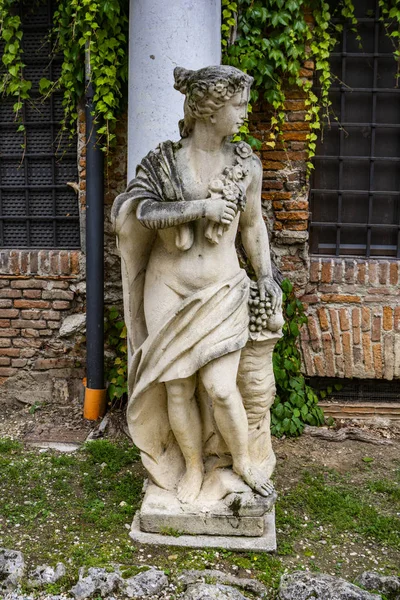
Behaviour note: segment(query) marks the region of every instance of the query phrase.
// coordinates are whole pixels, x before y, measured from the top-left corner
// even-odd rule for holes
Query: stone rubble
[[[85,569],[83,568],[79,570],[79,581],[70,589],[70,593],[75,597],[75,600],[83,600],[92,596],[96,593],[102,596],[106,596],[117,591],[122,580],[121,576],[117,573],[113,572],[109,572],[102,568],[90,567],[85,576]]]
[[[23,555],[21,552],[4,548],[0,548],[0,589],[7,589],[15,587],[20,583],[25,573],[25,563]]]
[[[30,594],[24,594],[16,592],[8,592],[4,597],[0,596],[1,600],[66,600],[70,600],[70,597],[64,594],[57,595],[49,594],[42,595],[38,598],[38,596],[34,596]]]
[[[162,570],[150,569],[123,581],[121,588],[124,594],[130,598],[139,598],[157,595],[168,585],[168,579]]]
[[[43,565],[37,566],[34,570],[30,572],[29,577],[29,584],[35,587],[39,587],[48,584],[55,583],[66,574],[66,569],[64,564],[60,562],[61,563],[57,563],[56,568],[47,565]]]
[[[400,577],[394,576],[385,576],[375,572],[367,572],[362,573],[356,580],[356,583],[367,590],[375,590],[381,592],[394,600],[400,600]]]
[[[92,567],[87,570],[87,574],[85,574],[85,569],[81,569],[79,575],[79,579],[76,585],[72,587],[70,591],[76,600],[83,600],[92,597],[96,594],[105,597],[113,593],[121,592],[125,597],[134,598],[150,597],[159,594],[168,583],[168,580],[164,572],[153,568],[126,579],[121,576],[120,571],[110,572],[103,568],[96,568]]]
[[[260,582],[254,579],[238,577],[215,569],[194,570],[185,570],[170,580],[163,571],[153,566],[148,566],[146,570],[127,578],[123,576],[123,567],[115,565],[113,572],[101,567],[80,568],[78,582],[70,589],[69,593],[49,594],[44,591],[39,592],[38,588],[53,584],[66,575],[66,569],[64,563],[58,563],[55,568],[48,565],[41,565],[30,571],[27,577],[27,585],[35,589],[35,591],[24,593],[19,589],[25,580],[26,568],[23,553],[10,549],[0,548],[0,600],[83,600],[101,597],[105,600],[130,599],[135,600],[170,600],[176,598],[182,600],[250,600],[243,593],[249,592],[252,598],[267,600],[270,598],[267,588]],[[282,576],[278,592],[277,600],[307,600],[311,597],[316,600],[382,600],[382,595],[373,592],[380,591],[390,600],[400,600],[400,577],[392,576],[384,576],[374,572],[365,572],[359,575],[355,585],[332,575],[302,571],[297,571]]]
[[[244,596],[236,589],[232,587],[219,584],[212,584],[198,583],[200,584],[190,585],[181,600],[249,600]]]
[[[307,600],[311,598],[318,600],[382,600],[381,596],[376,594],[372,594],[340,578],[325,574],[319,573],[312,573],[305,571],[299,571],[282,576],[280,584],[278,595],[279,600]]]
[[[224,573],[215,569],[205,569],[203,570],[184,570],[178,577],[179,582],[186,586],[192,585],[199,582],[212,581],[219,584],[232,585],[263,597],[267,594],[267,588],[262,583],[254,579],[237,577],[228,573]]]

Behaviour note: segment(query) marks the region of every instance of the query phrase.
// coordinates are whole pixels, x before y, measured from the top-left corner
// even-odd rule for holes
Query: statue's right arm
[[[163,202],[151,199],[144,199],[138,205],[136,214],[138,219],[141,224],[150,229],[164,229],[200,219],[205,217],[215,222],[229,224],[233,219],[236,213],[236,208],[234,204],[228,201],[215,199],[213,200],[207,199],[187,201]]]
[[[151,199],[143,199],[138,205],[136,214],[138,219],[141,224],[150,229],[164,229],[199,219],[206,216],[206,201],[204,200],[167,202],[163,202]]]

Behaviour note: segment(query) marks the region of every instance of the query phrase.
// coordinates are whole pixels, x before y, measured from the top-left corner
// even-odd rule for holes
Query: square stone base
[[[164,535],[160,533],[149,533],[140,530],[140,515],[139,511],[135,514],[130,533],[130,537],[136,542],[147,544],[151,544],[180,547],[199,548],[222,548],[228,550],[248,552],[246,551],[253,551],[274,552],[276,547],[275,513],[273,508],[264,517],[264,530],[262,535],[258,537],[215,535]]]

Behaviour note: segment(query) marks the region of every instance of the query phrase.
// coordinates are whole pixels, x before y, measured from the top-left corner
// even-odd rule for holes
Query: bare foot
[[[245,466],[240,469],[234,467],[235,472],[248,484],[250,488],[257,492],[261,495],[265,497],[271,495],[274,491],[274,487],[271,481],[267,478],[263,472],[255,467],[251,466]]]
[[[180,481],[177,490],[177,498],[183,503],[190,503],[194,501],[199,494],[203,481],[203,477],[204,473],[202,467],[190,467],[183,476]]]

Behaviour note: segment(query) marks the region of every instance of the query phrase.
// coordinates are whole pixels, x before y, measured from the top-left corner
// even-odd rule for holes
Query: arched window
[[[43,77],[56,81],[61,67],[61,60],[50,60],[50,45],[48,35],[52,20],[53,9],[52,2],[30,3],[35,7],[20,10],[23,27],[23,46],[24,77],[32,82],[31,101],[26,102],[23,111],[23,117],[26,128],[26,147],[23,153],[24,135],[18,132],[12,107],[15,100],[0,98],[0,248],[44,248],[67,249],[80,247],[79,211],[77,194],[68,183],[78,182],[77,165],[77,145],[66,138],[60,141],[60,122],[63,116],[62,95],[56,93],[44,102],[39,93],[39,81]]]
[[[398,65],[393,56],[394,48],[384,29],[390,25],[381,21],[378,0],[354,0],[358,25],[355,32],[349,24],[344,23],[340,43],[331,56],[332,70],[336,78],[330,91],[334,114],[330,126],[325,130],[323,141],[317,149],[311,193],[311,205],[312,217],[310,226],[311,253],[332,256],[400,257],[400,90],[398,86]]]

